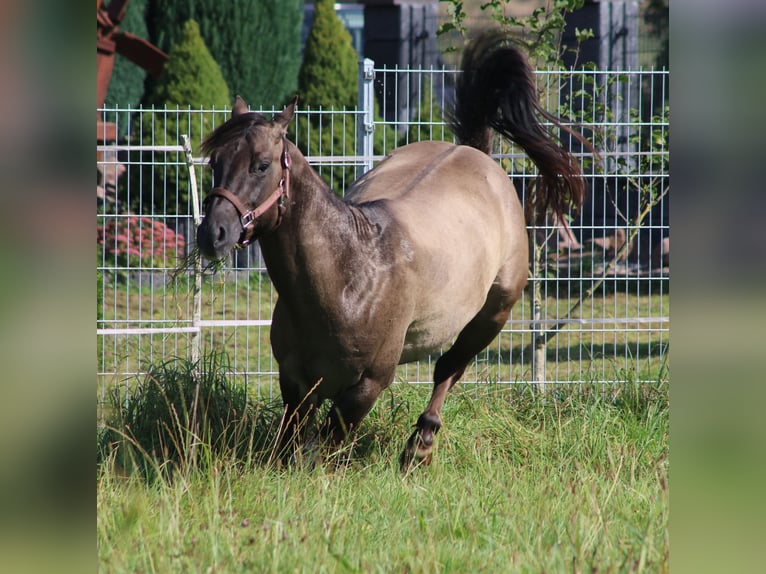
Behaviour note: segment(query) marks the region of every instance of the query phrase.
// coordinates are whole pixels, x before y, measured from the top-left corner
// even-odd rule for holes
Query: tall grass
[[[99,432],[97,456],[102,465],[108,463],[124,472],[137,472],[148,480],[197,468],[207,471],[216,459],[246,461],[271,452],[272,436],[277,434],[281,409],[273,402],[251,402],[244,387],[230,382],[228,358],[225,354],[215,351],[204,355],[197,363],[184,359],[171,359],[151,367],[127,397],[123,397],[118,388],[113,388],[109,398],[107,425]]]
[[[107,572],[663,572],[668,570],[668,385],[638,385],[627,380],[620,385],[565,387],[540,396],[532,387],[485,384],[457,387],[448,398],[432,466],[402,476],[398,468],[398,454],[430,391],[422,386],[400,384],[385,392],[355,437],[335,455],[346,464],[280,467],[266,453],[272,443],[250,440],[247,450],[219,452],[213,435],[204,440],[194,432],[198,458],[183,458],[173,474],[155,473],[150,481],[141,473],[116,472],[114,455],[104,457],[98,471],[98,549],[100,569]],[[257,398],[247,402],[251,436],[268,436],[278,425],[278,406]],[[165,463],[163,450],[142,452],[158,468]]]

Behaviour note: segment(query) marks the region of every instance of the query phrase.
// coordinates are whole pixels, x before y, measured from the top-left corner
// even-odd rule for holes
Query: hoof
[[[321,466],[324,462],[323,452],[319,438],[315,436],[308,439],[300,446],[293,449],[289,459],[289,465],[295,467],[301,467],[312,470],[317,466]]]
[[[423,432],[417,428],[408,440],[400,457],[400,468],[403,473],[417,467],[430,465],[432,461],[433,439],[433,434],[430,432]]]

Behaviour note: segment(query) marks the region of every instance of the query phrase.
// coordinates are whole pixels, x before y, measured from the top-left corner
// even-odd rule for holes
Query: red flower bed
[[[116,217],[98,226],[98,244],[102,246],[106,258],[105,265],[120,268],[151,269],[174,268],[179,258],[183,257],[185,239],[183,235],[175,232],[162,222],[139,216]]]

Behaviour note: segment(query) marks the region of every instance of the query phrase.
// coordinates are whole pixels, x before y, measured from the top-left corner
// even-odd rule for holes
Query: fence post
[[[372,168],[373,144],[374,139],[373,134],[375,126],[374,121],[374,61],[366,58],[358,62],[358,110],[361,114],[357,122],[357,155],[363,158],[357,167],[357,178]]]
[[[201,317],[202,262],[201,261],[201,255],[197,255],[194,259],[193,315],[192,322],[192,326],[197,329],[191,333],[190,351],[192,364],[197,365],[199,361],[201,352],[201,331],[200,327]],[[196,178],[193,163],[191,144],[188,136],[184,134],[182,138],[186,162],[189,173],[189,180],[191,188],[191,193],[193,217],[195,232],[201,221],[201,215],[199,198]]]
[[[544,333],[541,330],[541,306],[536,292],[533,307],[532,338],[532,366],[533,380],[540,391],[544,393],[546,391],[545,374],[546,350]],[[536,282],[534,291],[539,286]]]
[[[529,241],[531,249],[532,263],[532,284],[531,288],[532,300],[532,316],[531,329],[532,333],[531,350],[531,362],[532,380],[537,386],[540,392],[544,393],[546,389],[545,377],[546,357],[546,344],[543,328],[541,307],[542,295],[541,272],[542,265],[540,261],[544,244],[539,246],[537,238],[536,227],[533,225],[529,232]]]

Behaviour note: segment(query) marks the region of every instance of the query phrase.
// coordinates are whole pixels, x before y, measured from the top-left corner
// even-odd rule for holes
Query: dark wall
[[[579,56],[569,52],[564,55],[564,63],[568,66],[580,67],[587,62],[596,63],[599,69],[626,70],[638,68],[639,38],[639,11],[638,0],[611,0],[607,1],[587,0],[581,9],[571,12],[567,17],[567,24],[563,37],[564,44],[573,47],[577,45],[575,38],[575,28],[584,29],[591,28],[594,33],[594,38],[587,40],[581,44]]]

